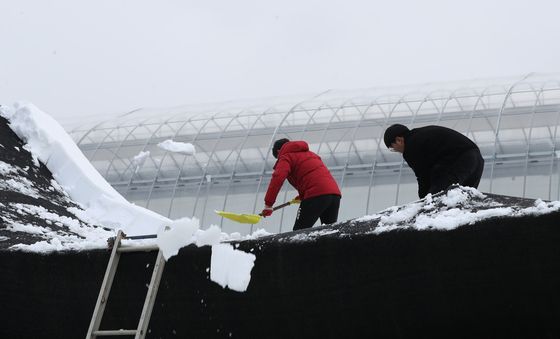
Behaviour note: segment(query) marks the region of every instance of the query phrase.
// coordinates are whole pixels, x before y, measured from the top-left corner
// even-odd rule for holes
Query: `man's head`
[[[274,158],[278,158],[278,154],[280,150],[285,143],[289,142],[289,139],[284,138],[275,141],[273,146],[272,151]]]
[[[404,137],[409,133],[409,129],[405,126],[400,124],[394,124],[387,128],[384,134],[384,143],[388,148],[398,152],[403,153],[404,151]]]

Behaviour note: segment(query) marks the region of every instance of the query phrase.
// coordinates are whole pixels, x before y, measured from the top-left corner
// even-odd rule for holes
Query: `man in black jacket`
[[[477,145],[461,133],[445,127],[437,126],[427,126],[409,130],[405,125],[395,124],[387,128],[384,135],[384,143],[390,150],[402,153],[404,158],[416,175],[418,183],[418,194],[421,199],[429,193],[436,193],[445,189],[451,185],[457,183],[461,185],[477,188],[483,171],[484,161]]]

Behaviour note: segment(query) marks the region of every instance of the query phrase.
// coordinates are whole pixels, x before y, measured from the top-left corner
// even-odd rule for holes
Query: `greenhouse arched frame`
[[[297,207],[291,206],[276,212],[256,225],[240,224],[220,217],[213,211],[223,210],[239,213],[260,213],[275,160],[270,153],[272,143],[279,138],[307,141],[311,150],[319,154],[339,184],[343,195],[339,217],[340,221],[375,213],[385,208],[418,199],[416,178],[400,154],[388,151],[382,141],[383,131],[391,124],[400,123],[412,128],[428,125],[442,125],[457,130],[477,143],[485,160],[485,167],[479,190],[483,192],[548,200],[560,200],[559,134],[560,118],[560,74],[530,74],[521,77],[346,91],[330,90],[314,95],[175,107],[167,109],[140,109],[96,123],[73,128],[69,133],[93,165],[117,191],[130,201],[174,219],[194,216],[200,220],[202,229],[215,223],[225,232],[247,234],[260,227],[274,233],[292,230]],[[167,151],[157,145],[168,139],[194,145],[197,152],[193,155]],[[286,181],[278,197],[277,203],[288,201],[298,194]],[[133,159],[142,152],[149,152],[143,165]]]

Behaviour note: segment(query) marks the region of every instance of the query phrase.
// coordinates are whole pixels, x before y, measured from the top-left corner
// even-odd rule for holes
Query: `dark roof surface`
[[[85,223],[67,208],[81,209],[79,205],[72,201],[54,180],[52,174],[45,165],[32,157],[31,153],[24,148],[24,143],[10,128],[6,119],[0,116],[0,166],[5,169],[0,171],[0,250],[5,250],[16,244],[32,244],[49,238],[45,229],[53,231],[62,235],[71,235],[80,236],[66,225],[55,220],[62,218],[70,218],[84,227],[100,227]],[[54,220],[45,219],[44,214],[52,213]]]

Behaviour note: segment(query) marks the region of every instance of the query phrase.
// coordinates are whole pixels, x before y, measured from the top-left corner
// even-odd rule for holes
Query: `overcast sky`
[[[322,92],[328,89],[348,89],[519,75],[531,72],[560,72],[560,0],[460,0],[363,0],[281,0],[277,1],[221,0],[188,1],[170,0],[149,1],[143,0],[1,0],[0,5],[0,105],[20,100],[30,101],[62,122],[73,116],[118,114],[142,107],[164,107],[195,103]]]

